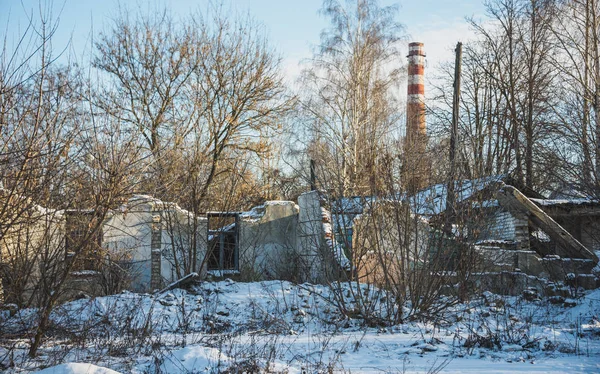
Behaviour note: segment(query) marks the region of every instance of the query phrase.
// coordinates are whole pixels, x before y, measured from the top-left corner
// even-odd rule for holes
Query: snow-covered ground
[[[383,323],[391,314],[408,311],[389,308],[385,294],[362,285],[360,289],[341,283],[338,293],[327,287],[306,284],[298,285],[280,281],[240,283],[227,280],[216,283],[207,282],[188,291],[177,289],[158,295],[143,295],[126,292],[118,295],[74,301],[61,306],[53,315],[53,327],[37,358],[27,359],[28,340],[20,338],[35,322],[35,310],[23,310],[11,318],[0,317],[0,326],[6,338],[0,342],[0,369],[12,374],[44,369],[43,373],[172,373],[265,372],[312,373],[316,372],[389,373],[411,372],[480,373],[534,372],[549,373],[600,372],[600,290],[589,291],[579,298],[555,304],[545,300],[527,301],[520,297],[502,297],[488,293],[465,304],[458,304],[423,321],[413,320],[391,325]],[[369,300],[369,318],[364,318],[358,299]],[[338,305],[342,296],[346,310],[342,313]]]

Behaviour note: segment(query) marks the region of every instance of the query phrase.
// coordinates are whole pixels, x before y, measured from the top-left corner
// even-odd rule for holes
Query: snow
[[[38,374],[120,374],[113,370],[107,368],[101,367],[95,365],[84,363],[67,363],[65,364],[58,365],[38,371]]]
[[[445,211],[446,205],[447,189],[448,185],[444,183],[431,186],[418,192],[412,197],[403,196],[392,198],[391,201],[405,201],[409,203],[414,213],[427,216],[437,215]],[[505,178],[505,175],[497,175],[471,180],[455,181],[455,188],[456,202],[459,203],[467,200],[478,193],[491,186],[497,185],[500,186]],[[368,207],[372,205],[377,201],[383,201],[387,199],[377,199],[373,197],[352,197],[345,198],[332,202],[332,210],[334,214],[345,215],[352,217],[362,213]],[[494,207],[498,206],[497,201],[493,200],[494,201],[474,202],[474,206],[489,207]]]
[[[334,214],[348,215],[352,215],[363,214],[365,207],[371,206],[377,199],[374,197],[367,197],[356,196],[352,197],[347,197],[336,200],[331,202],[331,209]]]
[[[252,208],[248,211],[238,213],[242,219],[248,222],[256,222],[260,221],[263,217],[266,211],[267,207],[272,206],[285,206],[289,205],[293,206],[296,211],[299,209],[297,204],[292,201],[278,200],[272,201],[267,201],[263,204]]]
[[[296,373],[338,372],[369,373],[394,372],[428,372],[439,366],[444,373],[566,373],[600,372],[600,289],[571,295],[572,307],[551,304],[543,300],[527,301],[521,297],[505,297],[488,292],[465,303],[457,304],[427,320],[410,316],[410,304],[399,306],[390,303],[385,291],[363,284],[333,283],[330,287],[281,281],[243,283],[226,280],[219,282],[205,282],[186,290],[177,289],[154,295],[126,292],[116,295],[73,301],[59,307],[51,316],[56,335],[51,334],[41,347],[39,358],[32,360],[27,357],[28,339],[18,339],[0,343],[0,368],[11,374],[32,372],[51,363],[54,367],[46,369],[42,373],[182,373],[264,371]],[[0,320],[0,328],[16,332],[35,325],[36,310],[26,309],[5,321]],[[341,295],[347,301],[345,314],[336,305]],[[8,349],[13,346],[14,367],[8,368]],[[392,323],[390,317],[399,311],[405,318]]]
[[[409,199],[412,208],[415,213],[428,216],[437,215],[445,211],[446,207],[447,188],[447,184],[437,184],[419,192]],[[455,188],[456,204],[469,199],[476,194],[493,185],[499,185],[503,183],[505,176],[501,175],[487,177],[471,180],[455,181]]]
[[[339,243],[336,238],[334,233],[334,229],[331,223],[331,214],[325,209],[321,207],[321,212],[323,224],[323,229],[325,236],[326,243],[332,251],[334,258],[338,263],[341,268],[346,271],[351,271],[352,266],[350,261],[345,254],[343,246]]]
[[[160,372],[173,373],[210,372],[213,368],[222,366],[227,367],[231,359],[215,348],[196,346],[192,346],[170,352],[162,361],[158,368]]]
[[[74,271],[70,273],[71,275],[78,276],[92,276],[100,274],[98,271],[90,270],[81,270],[79,271]]]
[[[572,205],[598,205],[600,201],[596,200],[583,198],[561,199],[536,199],[532,198],[531,200],[537,204],[543,206],[549,206]]]
[[[541,242],[550,242],[551,240],[548,234],[541,229],[539,227],[537,230],[532,232],[531,235],[536,238]]]
[[[481,246],[486,245],[492,246],[497,245],[505,245],[512,244],[515,242],[511,240],[497,239],[483,239],[485,240],[480,240],[476,242],[475,241],[475,245]]]

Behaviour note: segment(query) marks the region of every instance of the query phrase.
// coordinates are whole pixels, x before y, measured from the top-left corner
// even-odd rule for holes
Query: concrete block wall
[[[591,260],[563,258],[556,256],[549,256],[542,258],[536,252],[527,250],[514,250],[491,247],[478,247],[478,252],[480,256],[478,271],[491,274],[499,272],[522,273],[530,277],[538,277],[547,281],[560,282],[570,282],[575,285],[588,289],[596,287],[596,277],[591,273],[595,263]]]
[[[514,239],[517,244],[518,249],[527,250],[530,248],[529,231],[529,222],[527,217],[523,215],[513,215],[514,225],[515,239]]]
[[[503,211],[498,211],[493,217],[490,221],[489,236],[494,239],[501,240],[507,240],[514,241],[516,236],[515,231],[515,221],[513,216],[509,212]]]
[[[146,292],[162,288],[164,285],[180,278],[174,270],[174,254],[180,261],[183,254],[187,258],[193,232],[193,219],[190,213],[180,208],[176,204],[166,203],[148,196],[135,196],[119,211],[115,211],[105,224],[103,228],[103,245],[118,257],[127,258],[131,265],[129,289],[139,292]],[[199,219],[195,226],[197,230],[198,261],[202,262],[206,249],[206,219]],[[202,269],[196,271],[202,274]]]

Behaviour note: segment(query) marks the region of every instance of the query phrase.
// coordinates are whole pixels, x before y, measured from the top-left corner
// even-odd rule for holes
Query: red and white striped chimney
[[[406,136],[409,143],[413,143],[418,139],[426,135],[424,85],[424,71],[425,59],[424,44],[419,42],[409,42],[408,64],[407,121]]]

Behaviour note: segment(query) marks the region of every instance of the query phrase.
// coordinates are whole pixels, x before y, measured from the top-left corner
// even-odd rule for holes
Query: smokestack
[[[425,109],[424,92],[424,67],[425,59],[424,44],[419,42],[409,42],[408,65],[407,119],[406,134],[407,142],[413,146],[416,141],[420,138],[424,138],[426,134]]]
[[[430,161],[426,155],[427,141],[425,114],[424,81],[424,67],[425,59],[424,44],[419,42],[409,43],[408,64],[408,88],[406,117],[407,117],[404,155],[405,159],[403,165],[403,179],[408,193],[413,194],[422,188],[426,186],[430,172]]]

